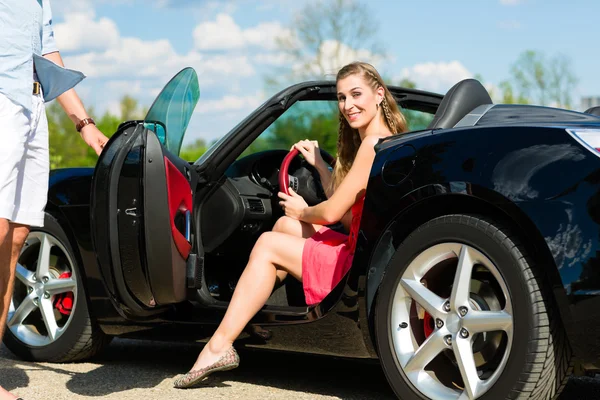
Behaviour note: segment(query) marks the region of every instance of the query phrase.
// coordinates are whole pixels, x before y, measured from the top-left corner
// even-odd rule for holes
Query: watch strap
[[[87,125],[91,124],[95,125],[95,121],[91,118],[88,117],[81,120],[76,125],[76,130],[79,132],[81,132],[82,128]]]

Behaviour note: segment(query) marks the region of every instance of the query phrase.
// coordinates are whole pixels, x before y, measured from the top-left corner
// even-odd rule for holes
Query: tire
[[[43,228],[32,227],[19,258],[19,262],[4,339],[5,345],[16,355],[24,360],[54,362],[72,362],[90,358],[99,353],[111,339],[98,328],[89,313],[86,293],[80,268],[77,264],[77,258],[62,227],[52,216],[46,214]],[[39,266],[47,263],[39,263],[39,254],[43,244],[48,245],[48,266],[47,273]],[[57,297],[63,296],[72,292],[71,311],[68,302],[60,301],[63,312],[58,311]],[[46,315],[54,315],[54,324],[48,325]],[[61,291],[55,287],[57,283],[69,286]],[[71,273],[70,278],[64,273]],[[41,277],[46,276],[46,283]]]
[[[436,218],[422,225],[403,241],[392,258],[378,293],[375,307],[374,328],[380,361],[389,383],[400,399],[457,399],[464,393],[468,399],[552,399],[558,396],[572,371],[571,350],[548,283],[542,277],[542,272],[531,260],[517,238],[498,224],[480,217],[465,215],[450,215]]]

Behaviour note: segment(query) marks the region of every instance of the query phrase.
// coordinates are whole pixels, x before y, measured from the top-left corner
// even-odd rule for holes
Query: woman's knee
[[[251,253],[251,257],[255,257],[258,255],[264,256],[265,254],[269,252],[273,245],[273,241],[277,235],[272,232],[263,232],[260,236],[254,245]]]
[[[273,262],[277,254],[281,254],[282,251],[285,251],[285,247],[289,247],[283,239],[288,235],[293,236],[293,235],[287,233],[270,231],[270,232],[263,232],[256,242],[251,253],[251,258],[255,259],[259,256],[262,260]]]
[[[281,216],[276,222],[272,230],[275,232],[279,232],[286,233],[298,236],[298,232],[302,232],[301,222],[300,221],[287,216]]]

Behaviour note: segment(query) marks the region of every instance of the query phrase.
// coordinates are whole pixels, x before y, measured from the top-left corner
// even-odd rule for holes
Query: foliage
[[[408,131],[413,131],[422,130],[426,129],[429,124],[433,119],[433,115],[415,110],[402,109],[400,110],[405,118],[407,122],[408,127]],[[416,89],[416,83],[408,78],[402,78],[398,84],[399,87],[410,89]]]
[[[193,162],[197,160],[207,149],[206,142],[202,139],[198,139],[193,143],[187,146],[183,146],[180,152],[179,157],[187,161]]]
[[[47,105],[46,110],[48,119],[49,133],[50,161],[52,169],[68,167],[94,167],[98,157],[91,148],[87,146],[75,129],[74,125],[57,102],[52,102]],[[120,123],[129,120],[142,119],[148,111],[139,107],[137,100],[129,96],[125,96],[121,100],[120,106],[121,116],[116,116],[107,111],[99,118],[95,117],[94,108],[89,108],[88,113],[95,119],[98,129],[109,138],[115,133]],[[207,150],[205,141],[199,140],[181,149],[181,157],[190,161],[194,161]]]
[[[279,118],[248,147],[242,156],[269,149],[289,149],[297,142],[304,139],[317,140],[321,148],[335,156],[336,152],[338,130],[338,109],[325,104],[320,104],[319,109],[314,108],[316,102],[297,103]]]
[[[531,50],[527,50],[519,55],[516,61],[511,68],[511,73],[518,91],[520,100],[527,98],[540,105],[550,105],[567,108],[571,108],[571,94],[577,81],[571,70],[571,62],[566,56],[559,54],[549,59],[542,53]]]
[[[516,95],[514,92],[513,85],[507,80],[500,82],[499,87],[502,93],[500,102],[504,104],[530,104],[531,100],[525,97],[523,93]]]
[[[405,117],[407,122],[408,127],[408,131],[412,131],[423,130],[427,128],[427,127],[433,119],[433,115],[427,113],[414,110],[402,109],[401,111]]]
[[[357,59],[373,63],[384,56],[381,44],[377,37],[377,24],[370,13],[368,4],[355,0],[316,0],[306,4],[296,15],[289,29],[291,33],[277,38],[277,50],[283,54],[288,64],[293,66],[291,70],[288,66],[272,74],[265,80],[268,86],[278,88],[285,86],[289,83],[312,79],[332,78],[342,66]],[[274,77],[284,77],[279,79]]]
[[[97,160],[97,156],[91,148],[87,146],[75,129],[74,124],[64,112],[57,102],[52,102],[46,109],[48,119],[49,135],[50,158],[51,168],[74,167],[94,166]],[[116,131],[121,119],[107,112],[102,117],[94,118],[99,129],[109,137]],[[94,117],[94,110],[90,108],[88,113]]]

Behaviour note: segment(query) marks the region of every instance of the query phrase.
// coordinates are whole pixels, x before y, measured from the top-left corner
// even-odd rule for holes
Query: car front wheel
[[[43,228],[32,228],[23,247],[18,260],[15,283],[7,320],[5,343],[10,350],[22,359],[34,361],[67,362],[88,358],[98,353],[109,340],[92,321],[89,314],[83,280],[76,263],[76,259],[65,233],[57,221],[47,214]]]
[[[571,368],[571,352],[548,286],[518,240],[502,227],[483,218],[465,215],[451,215],[437,218],[426,223],[413,232],[398,248],[389,265],[378,295],[375,311],[375,331],[381,364],[396,395],[402,399],[482,399],[516,398],[551,399],[561,391]]]

